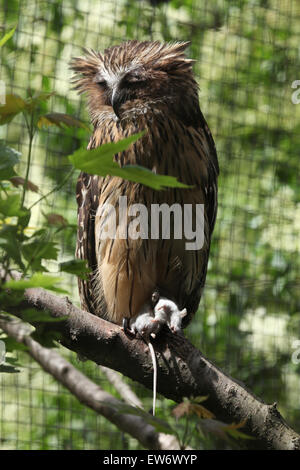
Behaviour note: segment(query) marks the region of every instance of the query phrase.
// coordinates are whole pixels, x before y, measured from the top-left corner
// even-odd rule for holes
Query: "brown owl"
[[[75,72],[74,81],[79,92],[87,93],[89,110],[94,130],[87,149],[92,149],[109,142],[115,142],[143,130],[145,134],[125,151],[115,155],[115,160],[122,167],[128,164],[142,165],[155,173],[174,176],[190,187],[186,189],[170,188],[160,191],[116,177],[102,177],[81,173],[77,185],[78,219],[77,257],[87,260],[92,273],[88,281],[79,281],[82,308],[117,324],[121,324],[124,317],[130,318],[137,315],[156,289],[165,297],[174,301],[180,309],[187,308],[187,314],[183,320],[186,327],[197,309],[205,282],[211,238],[216,216],[218,163],[214,141],[199,106],[198,87],[192,72],[192,61],[184,55],[188,42],[165,43],[133,40],[106,49],[103,54],[95,51],[85,51],[86,57],[72,59],[71,67]],[[183,208],[187,205],[192,208],[192,216],[195,216],[196,205],[204,204],[204,239],[200,249],[186,250],[187,236],[174,236],[174,213],[170,218],[170,237],[148,237],[142,238],[118,237],[103,239],[100,232],[103,225],[103,207],[108,204],[115,208],[118,220],[120,212],[120,196],[127,197],[127,208],[134,204],[142,204],[151,212],[152,205],[170,207],[175,203]],[[105,221],[111,216],[106,212]]]

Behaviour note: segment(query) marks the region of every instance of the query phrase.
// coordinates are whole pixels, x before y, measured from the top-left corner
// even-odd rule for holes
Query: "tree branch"
[[[99,366],[100,370],[105,374],[108,381],[113,385],[115,389],[123,399],[127,403],[132,406],[138,407],[139,408],[143,408],[143,405],[141,401],[129,386],[121,377],[117,372],[112,369],[103,366]]]
[[[254,437],[255,441],[246,441],[247,447],[267,449],[300,449],[300,436],[287,425],[277,409],[276,403],[268,405],[255,395],[242,384],[224,373],[207,359],[185,337],[172,334],[166,330],[153,342],[158,358],[158,392],[179,403],[184,397],[209,396],[205,406],[219,418],[228,423],[245,421],[244,431]],[[58,330],[62,336],[62,344],[100,365],[116,370],[151,389],[152,385],[152,362],[147,345],[141,340],[128,338],[119,326],[106,321],[76,307],[66,298],[60,298],[43,289],[34,288],[25,290],[24,301],[16,308],[10,308],[11,312],[16,314],[26,308],[34,306],[40,310],[48,310],[53,317],[67,316],[65,320],[47,324],[47,328]]]
[[[147,423],[142,417],[117,412],[118,408],[124,404],[108,393],[104,391],[97,385],[80,372],[66,360],[60,356],[57,352],[42,346],[30,337],[30,327],[19,320],[15,321],[5,319],[0,317],[0,328],[8,335],[27,346],[27,351],[31,357],[37,361],[45,371],[49,373],[68,389],[79,401],[107,419],[119,428],[120,430],[129,434],[140,442],[146,449],[163,450],[180,449],[179,444],[174,436],[156,432],[153,426]]]
[[[123,399],[128,404],[139,408],[143,408],[142,402],[128,385],[121,377],[117,372],[112,369],[102,366],[98,366],[106,376],[109,381],[114,387]],[[168,434],[163,433],[159,433],[159,442],[161,446],[161,449],[175,450],[181,448],[175,436]],[[187,449],[192,450],[189,446]]]

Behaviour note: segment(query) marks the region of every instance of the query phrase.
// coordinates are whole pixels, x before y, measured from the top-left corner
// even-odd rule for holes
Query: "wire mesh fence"
[[[234,377],[245,382],[254,392],[268,402],[277,401],[281,412],[296,430],[300,430],[300,397],[299,364],[292,360],[294,342],[300,338],[300,255],[300,194],[299,190],[300,112],[300,97],[297,93],[300,55],[300,6],[298,0],[171,0],[167,2],[139,0],[98,0],[31,1],[1,0],[0,31],[18,25],[14,36],[1,51],[0,79],[5,83],[6,92],[26,97],[29,89],[55,93],[48,102],[48,111],[66,112],[89,123],[84,100],[78,97],[70,83],[71,73],[67,67],[71,57],[81,55],[83,46],[99,50],[127,39],[190,40],[188,55],[195,60],[194,70],[200,87],[200,105],[214,136],[220,161],[219,196],[219,210],[215,229],[205,292],[196,317],[187,331],[188,337],[213,361]],[[0,449],[27,449],[136,448],[137,444],[83,406],[34,363],[21,354],[24,366],[18,374],[0,374]],[[41,130],[35,141],[29,178],[46,193],[63,182],[71,167],[66,156],[87,143],[88,135],[83,129],[73,130],[50,127]],[[76,226],[75,180],[77,175],[72,175],[63,186],[35,206],[31,224],[37,228],[49,213],[63,214],[71,225]],[[8,125],[0,127],[0,136],[26,156],[28,140],[23,120],[21,115]],[[59,262],[74,257],[75,245],[75,229],[70,227],[59,234]],[[77,363],[74,355],[63,352],[92,378],[110,390],[109,386],[93,363]],[[78,303],[77,282],[74,276],[64,274],[64,285],[74,301]],[[138,394],[149,400],[150,394],[139,385]],[[32,193],[26,203],[33,204],[40,196]],[[56,262],[49,262],[48,269],[54,273],[58,268]],[[167,406],[166,400],[160,400],[160,406]]]

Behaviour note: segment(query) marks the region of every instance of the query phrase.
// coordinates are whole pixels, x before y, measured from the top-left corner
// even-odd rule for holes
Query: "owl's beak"
[[[119,111],[119,109],[122,103],[120,93],[118,89],[114,89],[112,93],[111,102],[112,107],[116,116],[119,118],[120,118]]]

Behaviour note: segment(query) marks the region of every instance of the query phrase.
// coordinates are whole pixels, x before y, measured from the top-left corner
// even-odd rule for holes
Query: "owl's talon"
[[[122,321],[122,329],[123,329],[125,333],[131,332],[131,330],[129,328],[129,319],[126,317],[124,317]]]

